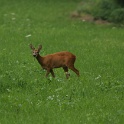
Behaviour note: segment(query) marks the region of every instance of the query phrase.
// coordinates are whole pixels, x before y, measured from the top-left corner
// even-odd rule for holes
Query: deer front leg
[[[46,76],[47,78],[50,72],[50,69],[47,69]]]
[[[55,79],[55,76],[53,70],[51,68],[50,72]]]
[[[65,72],[67,80],[68,79],[70,75],[68,71],[68,67],[63,67],[63,68]]]

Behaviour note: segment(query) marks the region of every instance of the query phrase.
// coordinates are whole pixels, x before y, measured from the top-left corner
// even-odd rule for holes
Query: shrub
[[[83,12],[90,14],[92,13],[92,7],[94,4],[95,3],[91,0],[86,0],[88,1],[84,0],[79,4],[79,5],[77,9],[77,11],[79,14]]]
[[[112,11],[114,10],[115,6],[115,4],[110,0],[111,1],[105,0],[101,0],[103,1],[99,1],[93,9],[93,12],[92,12],[95,18],[99,18],[104,20],[108,20],[109,16],[110,16]]]
[[[95,1],[90,0],[86,1],[87,0],[83,0],[81,7],[82,5],[82,9],[80,6],[80,14],[81,12],[81,11],[86,13],[91,14],[93,15],[95,19],[100,19],[105,20],[116,23],[120,23],[124,24],[124,8],[121,6],[124,6],[124,1],[122,0],[93,0]]]
[[[124,7],[124,0],[114,0],[114,2],[115,2],[121,6]]]
[[[124,23],[124,8],[121,8],[117,9],[113,11],[112,12],[110,16],[110,19],[109,20],[116,23]]]

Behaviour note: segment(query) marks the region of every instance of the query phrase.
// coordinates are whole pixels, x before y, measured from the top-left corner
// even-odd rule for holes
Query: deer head
[[[38,56],[41,49],[42,49],[42,45],[39,45],[38,49],[35,49],[32,45],[31,43],[30,46],[31,50],[32,48],[33,56],[36,57]]]

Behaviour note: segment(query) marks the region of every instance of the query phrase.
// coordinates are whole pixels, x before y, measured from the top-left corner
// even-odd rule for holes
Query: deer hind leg
[[[74,65],[70,66],[69,65],[69,69],[70,69],[76,73],[78,77],[79,76],[80,76],[79,72],[74,66]]]
[[[76,58],[72,58],[69,62],[68,60],[67,67],[73,71],[78,75],[76,76],[80,76],[79,72],[74,66],[74,65]]]
[[[65,72],[67,80],[68,79],[70,75],[68,71],[68,67],[63,67],[63,68]]]
[[[51,76],[55,78],[55,75],[52,68],[50,71],[50,73],[53,75]]]

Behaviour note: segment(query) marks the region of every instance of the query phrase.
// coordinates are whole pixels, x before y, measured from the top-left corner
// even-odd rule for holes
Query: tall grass
[[[0,84],[0,123],[3,124],[13,123],[24,124],[35,124],[33,123],[42,124],[40,123],[55,124],[77,124],[82,123],[91,124],[103,124],[107,123],[120,124],[124,122],[123,116],[124,116],[124,76],[123,64],[124,60],[123,49],[124,44],[123,42],[124,36],[123,34],[124,30],[120,28],[96,25],[71,19],[69,15],[76,7],[78,3],[70,0],[61,2],[56,0],[52,1],[48,0],[47,3],[45,0],[39,1],[40,0],[34,1],[16,1],[14,0],[10,1],[6,0],[4,1],[0,1],[0,14],[1,18],[0,25],[0,35],[1,33],[0,42]],[[60,51],[66,50],[74,53],[77,57],[75,65],[80,71],[80,76],[79,78],[70,70],[71,76],[69,80],[66,80],[64,72],[62,69],[55,69],[56,78],[54,80],[50,75],[49,78],[45,78],[45,73],[41,68],[37,61],[32,57],[29,45],[31,43],[37,47],[40,43],[44,47],[40,54],[43,55]]]

